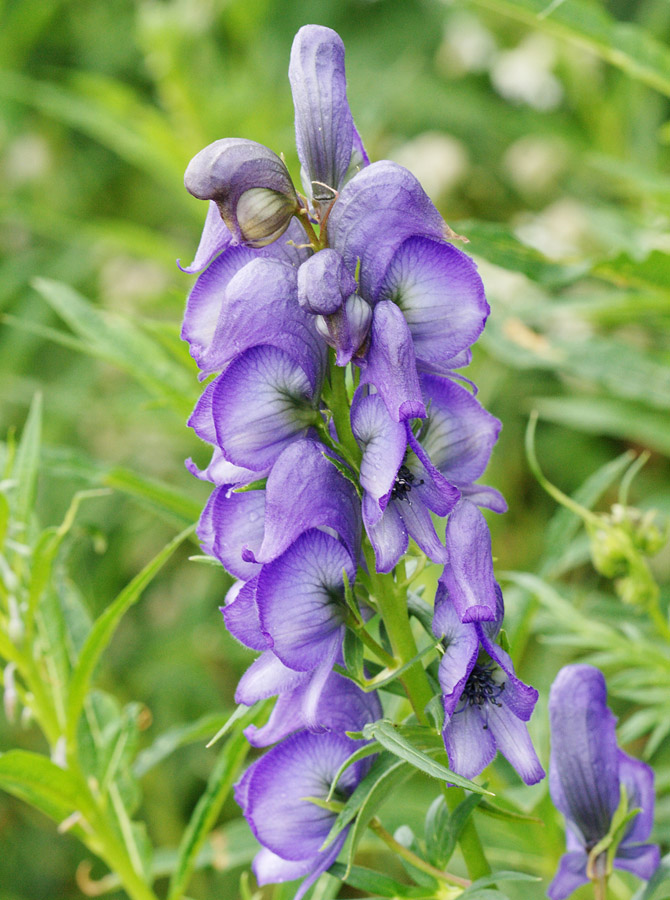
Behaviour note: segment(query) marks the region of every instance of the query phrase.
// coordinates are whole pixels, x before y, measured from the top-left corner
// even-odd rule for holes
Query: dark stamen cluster
[[[397,499],[401,500],[408,499],[408,495],[415,484],[416,477],[404,463],[399,469],[391,492],[391,499]],[[416,483],[421,485],[423,480]]]
[[[494,664],[476,664],[473,669],[466,683],[462,696],[466,705],[482,707],[486,702],[497,706],[503,705],[497,699],[504,689],[505,684],[496,682],[492,676],[495,669]]]

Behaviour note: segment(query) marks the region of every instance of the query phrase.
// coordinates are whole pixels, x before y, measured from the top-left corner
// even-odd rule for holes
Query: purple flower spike
[[[364,159],[355,146],[361,142],[355,131],[346,93],[346,80],[344,63],[345,49],[341,38],[331,29],[317,25],[306,25],[299,30],[292,45],[289,74],[295,108],[296,143],[302,168],[305,191],[317,201],[331,202],[340,188],[351,166],[364,165]]]
[[[649,838],[652,826],[654,803],[653,772],[650,767],[619,750],[616,743],[615,718],[606,705],[606,686],[602,673],[591,665],[568,665],[560,671],[551,688],[549,706],[551,734],[550,791],[554,804],[567,819],[567,852],[561,859],[558,871],[547,892],[551,900],[562,900],[588,880],[587,869],[590,851],[609,831],[613,816],[619,804],[621,787],[625,788],[629,810],[638,807],[642,810],[628,826],[614,858],[614,866],[629,871],[647,881],[659,865],[660,855],[657,845],[642,843]],[[606,854],[602,853],[592,864],[595,875],[606,875]]]
[[[254,860],[253,869],[259,884],[292,879],[308,875],[294,898],[300,900],[314,881],[334,862],[346,838],[346,831],[324,852],[319,851],[337,815],[324,809],[303,798],[314,797],[325,799],[338,768],[359,745],[343,735],[299,732],[272,749],[248,769],[236,787],[236,798],[256,837],[264,847]],[[346,798],[351,794],[369,768],[369,760],[364,760],[349,767],[338,782],[337,797]]]
[[[538,696],[537,691],[517,680],[510,656],[494,643],[504,618],[502,595],[497,587],[497,613],[495,621],[488,623],[463,622],[441,583],[437,591],[433,627],[436,637],[444,639],[445,649],[439,668],[439,680],[442,691],[445,716],[443,736],[451,768],[468,779],[478,775],[493,759],[499,749],[527,784],[532,784],[542,779],[545,774],[534,750],[525,724],[530,718]]]
[[[401,245],[391,260],[376,298],[393,300],[402,310],[412,336],[418,367],[425,370],[447,374],[457,361],[458,355],[476,341],[483,329],[490,310],[484,294],[484,289],[475,265],[468,256],[442,240],[416,236],[408,239]]]
[[[187,168],[184,179],[187,190],[197,198],[214,201],[219,209],[221,217],[237,242],[243,242],[252,247],[262,247],[276,240],[283,234],[299,207],[296,193],[286,166],[275,153],[257,142],[236,138],[225,138],[208,145],[193,158]]]

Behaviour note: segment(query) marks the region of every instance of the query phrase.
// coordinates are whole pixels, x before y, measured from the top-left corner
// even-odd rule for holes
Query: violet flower
[[[333,779],[341,765],[359,745],[344,735],[299,732],[273,748],[248,768],[235,788],[235,797],[262,848],[253,861],[252,868],[259,884],[289,881],[306,876],[294,899],[300,900],[318,877],[332,865],[344,844],[348,829],[344,830],[326,850],[320,849],[337,815],[305,799],[311,797],[326,799]],[[342,800],[349,796],[369,769],[370,759],[354,763],[345,771],[338,782],[335,798]]]
[[[526,725],[531,716],[539,694],[534,688],[524,684],[516,677],[510,656],[495,642],[502,624],[504,609],[501,591],[494,581],[497,613],[494,621],[462,622],[443,578],[439,584],[436,598],[433,631],[444,643],[445,651],[439,665],[439,679],[445,716],[443,735],[451,769],[468,779],[478,775],[493,759],[498,749],[505,756],[526,784],[534,784],[543,778],[545,774],[530,739]]]
[[[659,847],[646,842],[652,829],[654,804],[654,775],[649,766],[629,756],[617,747],[614,716],[607,707],[605,679],[599,670],[589,665],[578,664],[565,666],[558,674],[551,688],[549,703],[551,746],[549,786],[553,803],[565,816],[567,824],[567,852],[562,856],[558,871],[547,892],[551,900],[562,900],[590,879],[599,880],[608,876],[606,850],[592,858],[591,850],[609,833],[613,816],[620,803],[621,789],[625,790],[629,810],[639,808],[639,812],[626,827],[613,861],[614,867],[629,871],[647,881],[660,863]]]

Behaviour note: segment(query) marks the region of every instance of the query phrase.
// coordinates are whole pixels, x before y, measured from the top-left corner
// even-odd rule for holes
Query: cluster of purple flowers
[[[214,447],[210,464],[202,471],[189,461],[192,473],[216,485],[198,526],[202,544],[237,580],[222,608],[226,626],[237,639],[260,654],[238,684],[237,701],[249,705],[273,695],[278,698],[267,724],[246,732],[253,746],[275,746],[249,768],[236,788],[238,800],[263,848],[253,866],[260,883],[308,876],[298,896],[333,862],[346,835],[319,852],[335,814],[303,798],[327,796],[333,774],[357,745],[344,734],[382,716],[379,699],[336,672],[349,613],[345,595],[351,585],[357,597],[375,603],[357,583],[357,573],[365,571],[361,544],[369,541],[379,573],[391,573],[407,550],[410,536],[429,559],[444,566],[435,607],[434,631],[445,649],[439,668],[445,715],[444,737],[453,770],[470,777],[482,771],[500,748],[528,784],[544,776],[526,729],[538,692],[517,680],[508,654],[495,643],[503,617],[502,595],[494,578],[488,529],[479,506],[503,513],[506,503],[497,491],[476,483],[486,466],[500,427],[456,372],[470,361],[470,348],[483,329],[489,310],[474,263],[446,239],[452,235],[413,174],[391,161],[369,163],[347,103],[343,43],[331,29],[305,25],[294,40],[289,72],[296,112],[296,137],[305,197],[297,192],[282,159],[255,141],[223,138],[203,150],[190,162],[185,179],[188,191],[210,203],[201,243],[188,272],[201,272],[188,300],[182,333],[205,378],[213,374],[189,422],[198,435]],[[351,765],[337,787],[342,797],[353,791],[370,761]],[[448,518],[445,540],[436,531],[432,514]]]

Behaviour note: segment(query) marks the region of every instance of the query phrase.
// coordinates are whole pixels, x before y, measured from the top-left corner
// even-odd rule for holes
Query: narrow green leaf
[[[183,525],[190,524],[198,519],[202,510],[201,504],[190,496],[168,485],[121,467],[114,467],[102,475],[101,482],[109,487],[123,492],[130,496],[143,501],[162,513],[168,513],[173,520],[177,520]]]
[[[332,781],[329,793],[326,799],[328,800],[332,799],[333,794],[342,775],[353,763],[374,754],[378,753],[380,748],[376,742],[371,742],[353,752],[341,765],[338,769]]]
[[[357,633],[348,627],[345,632],[343,643],[343,657],[345,666],[350,675],[359,683],[363,681],[365,677],[363,665],[364,650],[362,641]]]
[[[346,802],[344,808],[337,817],[326,840],[321,849],[329,846],[332,842],[350,823],[362,807],[368,796],[379,796],[379,804],[387,796],[389,791],[404,778],[408,778],[412,773],[411,767],[391,754],[383,753],[377,759],[368,773],[357,786]]]
[[[343,864],[335,863],[329,870],[330,874],[344,881],[352,887],[383,897],[392,898],[416,898],[416,900],[433,900],[434,892],[428,893],[425,888],[412,886],[399,882],[387,875],[364,867],[352,866],[348,869]]]
[[[35,288],[82,341],[90,354],[119,367],[136,379],[146,390],[173,409],[181,416],[189,414],[193,407],[194,395],[190,377],[186,369],[169,357],[158,343],[130,321],[110,314],[104,315],[81,295],[68,285],[48,279],[36,278],[33,283]]]
[[[0,788],[25,801],[60,824],[79,809],[85,817],[87,811],[81,808],[81,798],[77,782],[70,772],[59,767],[46,757],[36,753],[20,750],[12,750],[0,755]]]
[[[502,13],[533,27],[543,29],[550,33],[594,52],[632,77],[654,88],[665,95],[670,97],[670,49],[638,25],[615,21],[602,6],[578,0],[549,4],[544,0],[469,0],[474,4]]]
[[[470,794],[456,808],[451,814],[447,808],[444,797],[440,796],[433,802],[426,817],[425,834],[426,849],[429,861],[438,868],[445,869],[456,848],[457,843],[463,830],[475,807],[484,802],[480,795]]]
[[[481,878],[473,882],[470,886],[461,896],[470,899],[475,892],[495,885],[502,881],[535,882],[542,881],[541,877],[525,873],[507,870],[501,870]]]
[[[127,585],[95,622],[85,642],[73,673],[69,688],[66,712],[66,742],[70,752],[74,749],[78,721],[96,664],[125,612],[137,601],[143,591],[182,542],[192,533],[194,525],[183,531],[161,550],[158,555]]]
[[[140,778],[179,748],[208,739],[212,734],[222,727],[230,716],[230,712],[221,714],[208,714],[195,721],[172,727],[157,737],[152,744],[138,755],[133,765],[133,771],[136,777]]]
[[[479,794],[487,794],[492,796],[491,792],[471,781],[458,775],[443,765],[430,758],[426,753],[416,747],[407,736],[390,722],[385,719],[365,726],[363,731],[364,737],[375,740],[387,750],[407,762],[415,768],[437,779],[445,781]]]
[[[517,810],[511,810],[482,798],[476,809],[495,818],[511,821],[524,822],[528,824],[544,825],[544,820],[538,817],[523,813]]]
[[[16,453],[13,466],[12,477],[16,484],[16,493],[13,508],[13,519],[27,530],[35,500],[41,436],[42,410],[42,395],[38,392],[33,398]]]
[[[240,718],[222,750],[216,763],[211,772],[205,791],[197,803],[180,843],[178,860],[168,888],[167,900],[179,900],[183,895],[195,867],[197,857],[214,824],[250,749],[249,745],[243,733],[243,728],[258,721],[265,714],[267,703],[248,711],[246,716]]]

